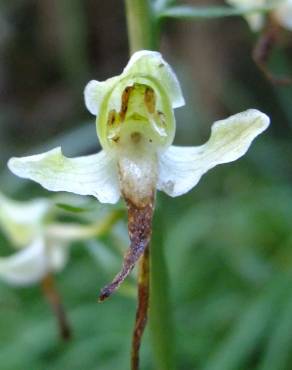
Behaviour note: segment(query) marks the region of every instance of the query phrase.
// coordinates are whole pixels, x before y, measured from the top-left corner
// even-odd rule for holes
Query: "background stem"
[[[125,0],[126,7],[127,23],[129,43],[130,53],[131,54],[141,49],[154,50],[158,48],[158,35],[157,24],[150,1],[146,0]]]
[[[69,340],[71,337],[71,330],[70,325],[67,318],[66,313],[62,304],[60,296],[55,286],[54,277],[49,273],[43,280],[41,284],[43,292],[53,311],[57,320],[58,325],[61,339],[65,341]]]

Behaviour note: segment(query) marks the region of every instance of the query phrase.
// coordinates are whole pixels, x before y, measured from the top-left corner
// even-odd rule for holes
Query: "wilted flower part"
[[[292,30],[292,0],[226,0],[226,2],[235,7],[242,9],[246,9],[263,7],[272,5],[273,7],[269,15],[274,21],[284,28],[288,30]],[[249,24],[251,29],[256,32],[261,30],[265,24],[265,19],[266,15],[261,13],[256,12],[246,15],[245,18]]]
[[[129,273],[149,243],[151,235],[151,226],[156,188],[174,197],[186,193],[196,185],[203,174],[216,165],[233,161],[244,155],[254,138],[269,126],[269,118],[258,110],[252,109],[217,122],[213,125],[211,136],[207,143],[198,147],[177,147],[172,145],[175,133],[175,121],[173,109],[184,105],[184,101],[178,80],[170,67],[158,52],[140,51],[133,55],[121,75],[109,79],[103,82],[93,81],[89,82],[85,89],[85,100],[87,108],[96,116],[97,133],[103,150],[98,154],[71,159],[64,157],[59,147],[43,154],[20,158],[11,158],[8,164],[12,172],[21,177],[31,179],[38,182],[44,187],[53,191],[67,191],[83,195],[93,195],[102,203],[116,203],[121,194],[128,204],[130,248],[125,257],[123,268],[110,285],[102,291],[101,299],[105,298],[115,290]]]

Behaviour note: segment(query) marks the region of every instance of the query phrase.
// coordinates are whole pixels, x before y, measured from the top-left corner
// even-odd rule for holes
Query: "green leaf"
[[[251,357],[253,353],[263,339],[269,328],[271,322],[277,313],[288,288],[292,280],[282,275],[267,287],[267,290],[244,310],[241,317],[239,317],[228,338],[222,340],[222,344],[219,348],[207,362],[203,370],[228,370],[241,369]]]
[[[262,13],[270,11],[274,7],[270,6],[258,7],[235,8],[226,6],[211,6],[207,7],[203,6],[174,6],[167,9],[158,14],[159,19],[160,18],[193,19],[205,19],[226,17],[233,16],[240,16],[249,14],[254,13]]]
[[[268,343],[267,350],[264,356],[259,370],[278,370],[282,369],[289,368],[289,359],[291,355],[292,341],[292,297],[290,296],[287,302],[282,311],[278,312],[276,317],[277,319],[277,323]]]

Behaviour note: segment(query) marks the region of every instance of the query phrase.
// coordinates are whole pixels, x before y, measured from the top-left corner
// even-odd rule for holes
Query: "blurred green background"
[[[155,221],[155,237],[164,245],[169,273],[168,287],[171,297],[169,311],[173,319],[175,336],[175,357],[178,370],[287,370],[292,369],[292,147],[292,87],[271,86],[252,62],[251,53],[257,37],[251,33],[244,20],[238,17],[204,22],[178,21],[165,22],[161,40],[161,49],[166,60],[172,64],[179,77],[186,100],[186,106],[176,111],[177,127],[176,145],[199,145],[208,138],[211,124],[216,120],[249,108],[260,109],[271,117],[272,125],[266,133],[258,138],[245,157],[235,163],[218,167],[206,175],[192,192],[175,200],[159,193]],[[52,196],[39,186],[14,177],[6,168],[6,161],[11,156],[37,153],[61,145],[68,156],[81,155],[96,152],[99,147],[95,134],[94,118],[85,109],[82,95],[85,84],[91,79],[102,80],[119,73],[128,60],[128,46],[123,2],[114,0],[1,0],[0,8],[0,191],[16,199],[28,200],[33,196]],[[133,275],[119,293],[103,304],[97,304],[97,292],[117,271],[122,260],[119,250],[127,247],[126,221],[119,223],[105,238],[73,245],[70,262],[64,271],[57,276],[57,283],[74,332],[73,339],[65,344],[60,341],[54,318],[38,286],[16,289],[0,282],[0,368],[4,370],[70,370],[74,369],[101,370],[128,369],[131,333],[133,327],[136,304]],[[292,34],[283,32],[271,61],[271,69],[278,73],[292,75]],[[150,337],[147,331],[142,350],[142,370],[156,370],[153,360]],[[5,237],[1,235],[0,254],[6,254],[10,247]],[[221,1],[194,1],[185,4],[222,4]]]

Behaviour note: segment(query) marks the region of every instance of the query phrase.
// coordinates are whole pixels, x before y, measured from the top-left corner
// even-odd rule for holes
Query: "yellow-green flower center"
[[[120,103],[118,107],[111,103],[110,95],[106,100],[106,106],[99,118],[97,122],[100,139],[103,146],[108,149],[119,149],[124,146],[140,144],[147,145],[150,150],[168,146],[171,143],[174,129],[174,119],[172,110],[167,99],[160,98],[156,92],[152,86],[136,82],[123,88],[117,87],[121,91],[120,96]],[[114,96],[116,94],[115,89],[109,94]]]

